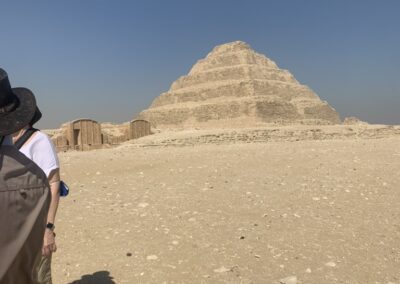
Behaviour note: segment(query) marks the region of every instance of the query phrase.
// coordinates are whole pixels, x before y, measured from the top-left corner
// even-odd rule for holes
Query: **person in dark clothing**
[[[33,162],[6,141],[5,137],[21,129],[31,121],[34,115],[36,107],[36,101],[32,92],[25,88],[11,88],[7,73],[0,67],[0,200],[0,284],[25,283],[37,283],[37,272],[35,268],[40,260],[50,200],[50,192],[46,174]]]

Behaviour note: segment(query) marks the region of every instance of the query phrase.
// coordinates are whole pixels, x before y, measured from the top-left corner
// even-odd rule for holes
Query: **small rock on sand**
[[[290,276],[279,280],[279,283],[282,284],[297,284],[297,277],[295,276]]]
[[[230,271],[232,269],[227,268],[223,266],[217,269],[214,269],[214,272],[218,273],[222,273]]]
[[[159,258],[155,255],[149,255],[145,258],[148,260],[156,260]]]
[[[139,202],[138,207],[143,208],[147,207],[149,204],[144,202],[142,203],[140,203]]]
[[[331,267],[336,267],[336,263],[331,261],[332,262],[329,262],[325,263],[326,266]]]

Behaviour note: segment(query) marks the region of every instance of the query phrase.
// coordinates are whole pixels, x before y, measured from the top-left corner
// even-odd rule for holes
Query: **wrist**
[[[55,238],[56,234],[54,231],[48,228],[46,228],[45,231],[45,239],[50,237]]]
[[[46,224],[46,229],[48,229],[52,231],[54,231],[55,227],[53,223],[49,222]]]

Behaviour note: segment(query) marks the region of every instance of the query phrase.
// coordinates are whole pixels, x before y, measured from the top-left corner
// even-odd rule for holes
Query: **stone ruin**
[[[150,124],[148,121],[140,120],[134,120],[124,124],[116,125],[108,123],[101,124],[96,121],[89,119],[77,119],[63,124],[60,129],[47,132],[51,137],[58,151],[75,150],[88,150],[97,149],[119,144],[132,139],[135,139],[152,134]]]
[[[215,47],[205,58],[200,60],[193,66],[188,75],[182,76],[171,85],[170,90],[156,98],[148,109],[141,112],[137,118],[147,120],[156,128],[181,128],[252,127],[270,123],[286,124],[336,124],[340,123],[339,115],[327,102],[323,101],[308,87],[299,83],[289,71],[281,69],[269,58],[252,50],[248,44],[240,41],[236,41]]]
[[[359,119],[356,117],[346,117],[343,121],[342,125],[368,125],[368,123]]]

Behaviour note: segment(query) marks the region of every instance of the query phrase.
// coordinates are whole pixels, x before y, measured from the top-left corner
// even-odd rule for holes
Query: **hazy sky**
[[[290,0],[241,0],[158,0],[127,1],[117,0],[74,0],[62,1],[46,0],[28,1],[10,0],[1,2],[0,17],[0,66],[8,72],[12,86],[26,86],[34,92],[44,116],[39,126],[43,128],[57,128],[64,122],[78,118],[87,117],[103,122],[108,121],[118,123],[130,120],[139,112],[149,106],[153,99],[169,89],[171,83],[179,77],[186,74],[197,60],[204,57],[216,45],[236,40],[245,41],[254,49],[275,61],[279,67],[289,70],[300,82],[309,86],[324,100],[328,101],[343,117],[354,116],[372,123],[400,124],[400,1],[396,0]]]

